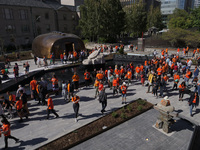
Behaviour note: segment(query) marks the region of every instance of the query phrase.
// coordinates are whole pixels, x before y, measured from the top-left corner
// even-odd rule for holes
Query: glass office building
[[[195,0],[194,7],[197,8],[200,6],[200,0]]]

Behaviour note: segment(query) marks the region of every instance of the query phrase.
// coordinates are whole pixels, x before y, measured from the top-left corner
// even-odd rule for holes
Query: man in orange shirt
[[[47,100],[48,98],[47,107],[47,119],[49,119],[49,115],[51,111],[56,117],[57,118],[60,116],[55,112],[53,102],[51,96],[50,98],[48,93],[46,96]]]
[[[157,70],[158,80],[161,80],[162,71],[162,67],[161,64]]]
[[[127,87],[125,82],[124,81],[121,87],[122,95],[122,104],[126,104],[126,97]]]
[[[128,69],[128,71],[126,75],[126,77],[128,80],[128,85],[131,84],[132,77],[132,73],[130,69]]]
[[[180,78],[180,77],[177,72],[176,74],[175,72],[174,77],[174,81],[173,90],[176,89],[177,91],[177,86],[179,82]]]
[[[104,75],[101,73],[99,72],[101,71],[98,71],[96,77],[99,81],[102,80],[103,80]]]
[[[5,148],[6,150],[8,147],[8,139],[12,139],[15,140],[16,143],[19,143],[19,139],[18,139],[15,137],[11,136],[11,133],[10,124],[6,118],[4,118],[1,120],[2,124],[3,124],[0,128],[2,131],[2,132],[0,130],[0,136],[1,134],[2,133],[4,134]]]
[[[85,86],[88,87],[90,83],[90,71],[89,73],[86,69],[84,74],[85,78]]]
[[[179,101],[182,100],[183,101],[184,92],[186,88],[185,82],[182,82],[179,86]]]
[[[37,97],[36,87],[37,85],[37,80],[36,82],[35,77],[33,77],[33,79],[30,83],[30,88],[31,94],[34,100],[36,101]]]
[[[75,71],[74,74],[72,78],[72,79],[74,83],[74,88],[77,92],[78,91],[79,85],[79,77]]]
[[[68,101],[69,103],[72,96],[73,98],[74,88],[74,84],[70,82],[72,81],[70,80],[68,80],[67,90],[68,92]]]
[[[187,69],[187,71],[185,75],[184,80],[186,84],[186,86],[187,86],[189,82],[189,78],[190,79],[192,74],[190,70],[191,69]]]
[[[140,75],[141,69],[139,65],[135,68],[136,74],[136,80],[138,80]]]
[[[118,95],[117,85],[117,81],[116,77],[114,77],[113,82],[113,96],[115,95],[115,91]]]
[[[22,103],[23,103],[21,99],[20,100],[18,96],[17,99],[17,101],[15,105],[16,110],[18,115],[20,118],[19,122],[20,122],[24,121],[22,119]]]

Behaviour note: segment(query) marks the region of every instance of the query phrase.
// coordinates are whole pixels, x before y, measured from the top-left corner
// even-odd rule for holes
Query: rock
[[[101,52],[100,48],[99,50],[95,51],[91,54],[89,55],[87,59],[83,60],[82,64],[85,65],[89,65],[94,64],[92,65],[100,64],[104,64],[105,62],[104,55],[99,52]]]

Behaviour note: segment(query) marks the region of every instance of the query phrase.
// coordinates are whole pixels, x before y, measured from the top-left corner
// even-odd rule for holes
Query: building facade
[[[59,32],[78,34],[76,27],[78,24],[78,17],[77,13],[64,6],[59,3],[59,0],[31,0],[0,0],[0,11],[3,13],[0,13],[1,24],[0,25],[0,45],[1,49],[3,44],[6,48],[6,46],[15,45],[18,49],[21,48],[26,47],[26,45],[30,45],[35,37],[41,34],[48,33],[54,31],[61,31]]]
[[[143,0],[143,3],[145,3],[145,7],[146,11],[149,11],[151,5],[155,8],[156,7],[160,7],[161,3],[160,0]],[[131,4],[137,3],[140,1],[138,0],[120,0],[122,7],[130,7],[133,5]]]
[[[197,8],[200,6],[200,0],[195,0],[194,7]]]

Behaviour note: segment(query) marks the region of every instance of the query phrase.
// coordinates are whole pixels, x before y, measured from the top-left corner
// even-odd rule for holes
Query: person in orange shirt
[[[78,91],[79,85],[79,77],[75,71],[74,74],[72,77],[72,79],[74,83],[74,88],[77,92]]]
[[[99,92],[104,88],[103,81],[100,81],[99,84],[98,88]]]
[[[161,78],[162,72],[162,67],[161,64],[157,70],[158,80],[162,79]]]
[[[135,68],[136,74],[136,80],[138,80],[140,75],[141,69],[139,65]]]
[[[192,57],[194,57],[196,52],[196,49],[194,49]]]
[[[192,74],[190,70],[191,69],[187,69],[187,71],[185,75],[184,80],[186,84],[186,86],[187,86],[189,82],[189,78],[190,79]]]
[[[120,75],[121,79],[124,79],[124,75],[125,71],[123,67],[124,66],[121,66]]]
[[[180,48],[178,46],[177,53],[178,55],[180,51]]]
[[[99,89],[98,91],[99,86],[99,82],[100,83],[96,77],[96,79],[94,84],[95,90],[96,88],[95,93],[95,98],[96,98],[98,94],[99,96]]]
[[[77,119],[80,105],[79,104],[80,99],[78,95],[77,97],[76,93],[73,98],[72,96],[73,107],[75,114],[75,122],[77,122]]]
[[[115,75],[119,75],[120,73],[120,69],[119,71],[116,67],[114,71],[115,73]]]
[[[99,72],[101,71],[98,71],[96,77],[99,81],[102,80],[103,80],[104,75],[101,73]]]
[[[54,74],[52,78],[53,79],[51,79],[53,91],[55,92],[55,95],[58,95],[59,88],[58,84],[58,80]]]
[[[193,108],[198,106],[199,104],[199,97],[198,92],[195,92],[195,93],[191,95],[188,101],[188,103],[190,107],[190,116],[193,117],[192,110]]]
[[[89,73],[86,69],[84,74],[85,78],[85,86],[88,87],[90,83],[90,71]]]
[[[177,91],[177,86],[179,82],[180,78],[180,77],[177,72],[176,74],[175,72],[174,77],[174,81],[173,90],[176,89]]]
[[[3,132],[0,131],[0,136],[2,132],[3,135],[4,134],[5,149],[9,148],[8,147],[8,139],[11,139],[15,140],[16,143],[19,143],[20,142],[19,139],[15,138],[17,137],[11,136],[11,133],[10,124],[6,118],[3,118],[1,121],[3,125],[0,127],[0,128],[2,131]]]
[[[68,80],[67,88],[68,96],[68,101],[66,102],[70,102],[71,97],[73,97],[74,91],[74,84],[70,82],[72,81],[70,80]]]
[[[64,56],[62,52],[60,55],[61,64],[62,63],[63,65],[63,62]]]
[[[22,119],[22,100],[18,98],[20,97],[17,97],[17,101],[15,105],[16,110],[18,115],[20,118],[19,122],[20,122],[24,121]]]
[[[121,87],[122,97],[122,104],[126,104],[126,97],[127,87],[125,82],[124,81]]]
[[[179,86],[179,101],[182,100],[183,101],[184,92],[186,88],[186,86],[185,82],[182,82]]]
[[[113,96],[115,95],[115,91],[118,95],[117,85],[117,81],[116,77],[114,77],[113,82]]]
[[[170,67],[170,72],[172,78],[173,76],[173,74],[174,70],[173,72],[174,68],[174,63],[172,63]]]
[[[131,84],[132,77],[132,73],[130,69],[128,69],[128,71],[125,77],[128,79],[128,85]]]
[[[187,56],[188,56],[189,49],[188,45],[185,51]]]
[[[46,96],[47,100],[48,98],[47,107],[47,119],[49,119],[49,115],[51,111],[56,117],[57,119],[59,116],[54,109],[54,107],[53,102],[51,96],[50,98],[48,93]]]
[[[197,48],[197,53],[199,53],[199,48]]]
[[[37,98],[37,94],[36,90],[37,82],[35,79],[35,77],[32,78],[34,79],[30,82],[30,86],[31,96],[36,102]]]
[[[168,49],[167,47],[165,53],[168,54]]]
[[[163,56],[164,56],[165,51],[163,49],[161,52],[162,57]]]

